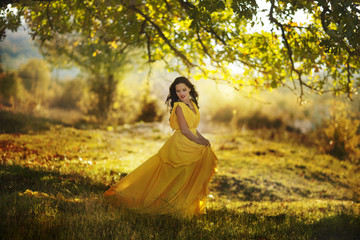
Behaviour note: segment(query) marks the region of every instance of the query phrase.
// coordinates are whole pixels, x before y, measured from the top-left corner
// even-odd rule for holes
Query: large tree
[[[121,79],[121,73],[129,62],[130,54],[131,50],[137,46],[137,41],[133,37],[132,31],[137,32],[136,22],[133,21],[134,17],[132,13],[129,14],[124,11],[117,14],[112,13],[113,18],[116,19],[116,23],[104,13],[110,9],[105,5],[97,9],[89,9],[83,1],[67,4],[60,1],[54,1],[46,3],[40,3],[29,5],[23,16],[31,29],[34,38],[40,45],[40,49],[43,55],[54,65],[66,66],[73,67],[74,65],[80,68],[87,76],[90,89],[96,96],[96,106],[91,109],[94,114],[102,119],[106,119],[113,106],[115,98],[118,83]],[[125,33],[111,36],[106,32],[114,32],[113,28]],[[43,17],[40,13],[45,10],[47,19],[44,21]]]
[[[197,1],[179,0],[172,1],[166,0],[126,0],[121,1],[109,0],[94,0],[33,1],[19,0],[11,6],[19,9],[18,13],[24,15],[31,30],[33,37],[45,42],[62,34],[86,33],[90,42],[102,41],[110,46],[118,41],[141,46],[145,49],[144,54],[150,61],[164,60],[170,68],[186,74],[192,73],[195,78],[207,78],[226,81],[239,89],[246,87],[258,89],[271,89],[286,85],[303,97],[307,89],[320,93],[326,92],[345,93],[351,98],[358,91],[360,62],[360,10],[359,1],[315,0],[266,0],[262,1],[250,0],[201,0]],[[263,30],[259,30],[262,25],[266,25]],[[298,18],[300,12],[302,17]]]
[[[89,88],[96,96],[95,105],[91,110],[92,113],[103,120],[107,119],[115,101],[117,86],[122,79],[121,74],[129,63],[130,51],[131,48],[128,44],[113,40],[109,46],[108,40],[92,41],[90,36],[88,37],[83,34],[55,34],[57,36],[47,41],[42,42],[41,49],[42,54],[54,65],[62,67],[79,67],[86,76]]]

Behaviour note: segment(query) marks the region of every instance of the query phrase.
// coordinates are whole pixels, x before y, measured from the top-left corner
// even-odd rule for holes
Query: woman
[[[190,216],[205,213],[205,203],[207,192],[208,184],[212,175],[216,172],[216,166],[217,158],[211,149],[209,141],[202,136],[196,129],[199,123],[200,119],[197,100],[198,96],[193,84],[185,77],[178,77],[171,85],[169,89],[169,94],[165,102],[171,106],[170,117],[170,125],[175,131],[160,150],[153,156],[142,164],[118,183],[104,193],[105,198],[109,199],[115,205],[139,210],[142,212],[148,212],[164,214],[171,214],[183,216]]]

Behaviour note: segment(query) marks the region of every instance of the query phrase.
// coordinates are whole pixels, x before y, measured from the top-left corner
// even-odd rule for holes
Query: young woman
[[[191,216],[205,213],[205,207],[208,184],[212,175],[216,172],[216,168],[217,158],[211,149],[210,142],[199,133],[197,129],[200,119],[198,107],[198,94],[195,89],[193,84],[185,77],[178,77],[171,85],[169,89],[169,94],[165,102],[171,106],[170,117],[170,126],[175,130],[173,134],[156,154],[142,164],[119,182],[104,193],[104,197],[108,199],[114,205],[140,210],[141,212],[165,214],[171,214],[183,216]]]

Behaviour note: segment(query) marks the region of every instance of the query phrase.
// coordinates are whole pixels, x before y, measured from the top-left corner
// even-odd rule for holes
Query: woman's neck
[[[186,101],[181,101],[184,103],[188,105],[190,104],[190,100],[184,100]]]

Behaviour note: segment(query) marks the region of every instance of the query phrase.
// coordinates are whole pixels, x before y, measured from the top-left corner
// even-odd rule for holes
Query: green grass
[[[112,127],[102,130],[80,130],[60,125],[49,124],[47,128],[28,133],[0,134],[0,239],[360,239],[360,170],[359,166],[319,153],[316,149],[304,147],[296,143],[265,140],[250,132],[225,134],[207,134],[219,159],[218,171],[210,185],[207,214],[189,219],[182,219],[171,216],[149,215],[123,209],[115,209],[104,202],[102,196],[105,190],[157,151],[171,134],[170,130],[166,130],[159,124],[137,124],[132,126]]]

